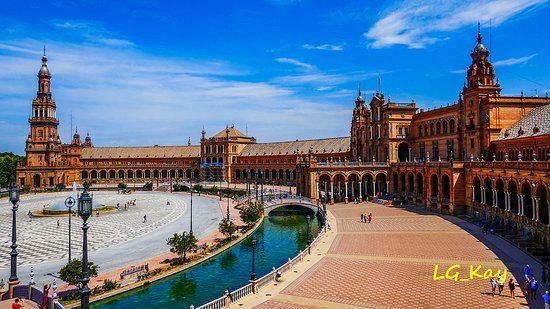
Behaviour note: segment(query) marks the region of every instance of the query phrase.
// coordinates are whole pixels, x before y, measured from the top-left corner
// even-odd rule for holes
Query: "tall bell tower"
[[[368,118],[370,116],[369,111],[366,107],[364,98],[362,96],[361,90],[359,87],[358,96],[355,102],[356,104],[353,113],[351,124],[350,154],[350,160],[355,162],[361,160],[365,161],[368,160],[367,155],[367,149],[366,145],[367,139],[367,134],[366,130],[367,126]]]
[[[490,140],[489,136],[490,120],[488,97],[500,96],[501,89],[495,74],[494,68],[489,59],[490,51],[484,46],[479,23],[478,28],[477,43],[470,55],[473,60],[467,70],[466,80],[463,90],[463,106],[461,118],[461,133],[463,133],[463,154],[466,159],[471,157],[480,158],[487,155],[487,150]]]
[[[59,122],[56,116],[56,103],[52,98],[50,86],[51,76],[47,64],[46,52],[44,47],[44,54],[42,58],[42,65],[38,73],[38,89],[37,94],[32,103],[32,112],[31,116],[28,120],[30,125],[30,132],[27,139],[26,146],[26,163],[28,167],[39,166],[57,166],[61,164],[61,142],[58,133],[58,128]]]

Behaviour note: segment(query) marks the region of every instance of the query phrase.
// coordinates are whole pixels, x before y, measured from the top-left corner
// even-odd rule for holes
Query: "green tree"
[[[219,225],[219,231],[224,235],[227,237],[231,238],[234,233],[236,232],[237,228],[237,227],[233,222],[233,221],[229,219],[229,221],[227,217],[223,219],[222,220]]]
[[[143,189],[145,191],[152,191],[153,185],[153,183],[152,182],[148,182],[144,184]]]
[[[119,189],[126,189],[127,187],[128,186],[124,183],[119,183],[118,186]]]
[[[243,206],[243,207],[240,211],[240,216],[243,222],[247,224],[248,226],[252,226],[255,223],[262,217],[263,213],[263,205],[261,204],[249,204],[251,205]]]
[[[24,166],[26,160],[24,156],[19,156],[12,153],[2,152],[4,153],[0,153],[0,187],[7,187],[12,184],[16,183],[16,168],[17,164]]]
[[[171,251],[177,253],[182,261],[185,262],[186,260],[186,253],[191,251],[195,249],[198,241],[196,237],[192,234],[184,231],[184,232],[180,234],[176,233],[171,238],[167,239],[167,244],[171,247]]]
[[[69,284],[80,288],[80,281],[82,278],[82,261],[77,259],[73,259],[67,264],[62,268],[60,269],[59,274],[59,278]],[[98,277],[98,272],[99,267],[92,262],[88,262],[88,274],[89,278]]]

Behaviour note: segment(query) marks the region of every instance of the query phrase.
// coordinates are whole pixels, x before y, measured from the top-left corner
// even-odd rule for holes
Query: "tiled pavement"
[[[521,289],[516,287],[516,298],[512,299],[506,286],[502,296],[492,296],[488,279],[458,280],[433,280],[435,264],[439,265],[439,275],[452,265],[461,264],[459,279],[469,279],[469,265],[482,265],[480,273],[490,268],[495,271],[509,269],[508,278],[521,278],[523,266],[527,263],[533,266],[535,275],[539,274],[539,266],[528,256],[512,245],[496,236],[481,234],[478,227],[454,217],[443,216],[416,209],[391,207],[364,203],[359,205],[333,205],[328,208],[336,218],[338,230],[335,239],[326,255],[280,292],[258,306],[260,308],[524,308],[528,306]],[[373,213],[373,223],[360,223],[360,213]],[[543,308],[540,288],[538,296],[539,300],[530,304],[532,308]]]

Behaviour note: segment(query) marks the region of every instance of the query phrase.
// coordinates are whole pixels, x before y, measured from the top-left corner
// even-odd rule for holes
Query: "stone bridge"
[[[265,203],[264,210],[264,214],[267,215],[272,211],[278,208],[291,205],[296,206],[301,206],[310,209],[316,215],[318,211],[318,205],[308,198],[295,196],[281,198],[273,198],[269,201]],[[264,199],[265,201],[265,196]]]

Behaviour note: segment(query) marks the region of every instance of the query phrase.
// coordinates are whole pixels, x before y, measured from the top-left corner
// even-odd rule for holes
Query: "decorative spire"
[[[189,135],[188,142],[188,146],[191,146],[191,140]]]
[[[480,23],[478,20],[478,34],[477,41],[478,39],[478,44],[481,44],[482,42],[482,37],[480,29]]]
[[[361,88],[361,84],[359,84],[358,91],[358,97],[361,97],[362,95]]]
[[[51,76],[49,70],[47,66],[47,62],[46,51],[45,45],[44,45],[42,61],[42,65],[39,71],[38,75],[41,76],[39,75]]]

